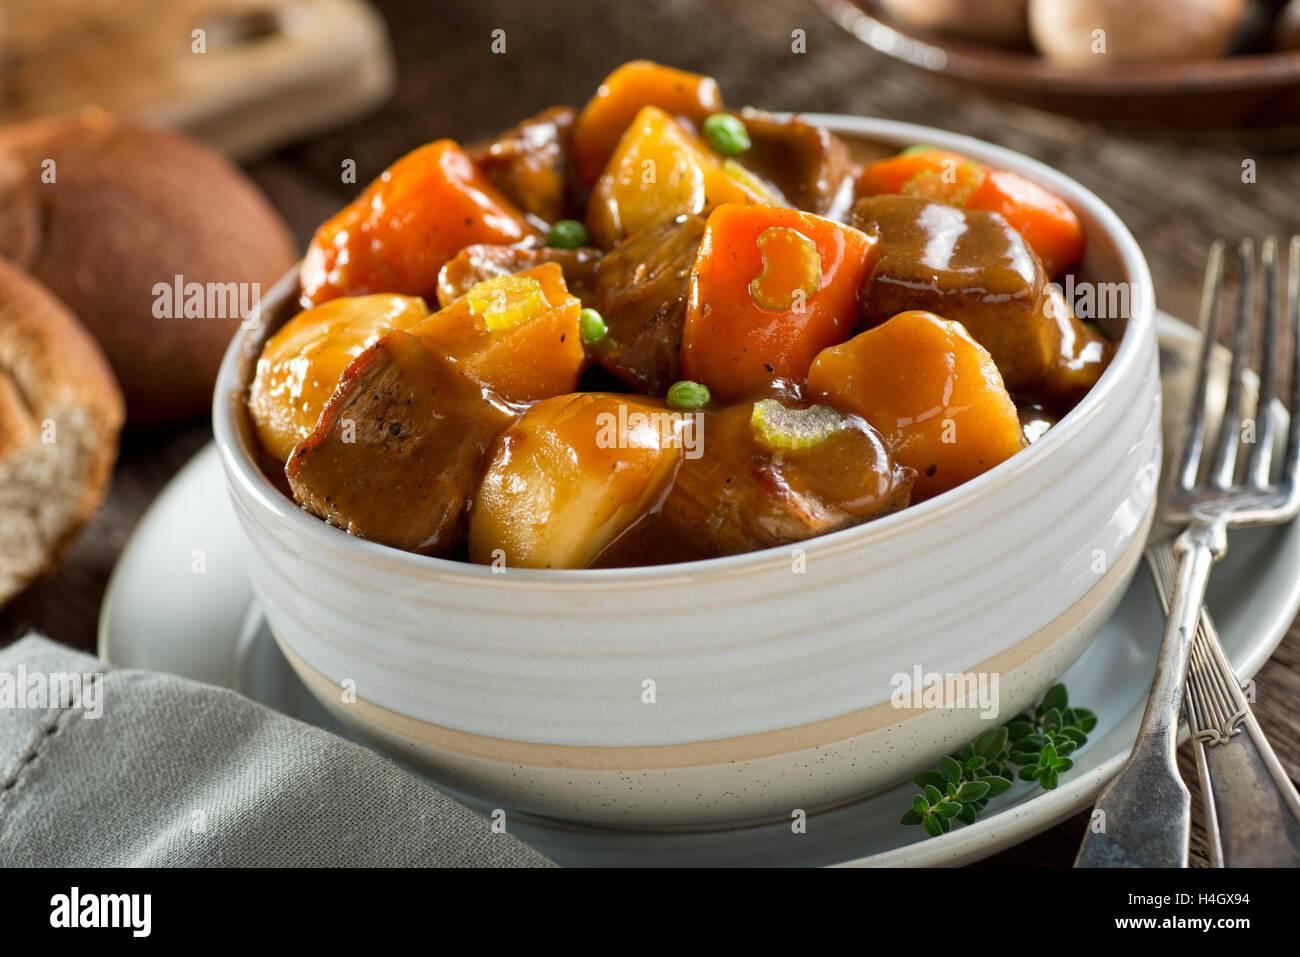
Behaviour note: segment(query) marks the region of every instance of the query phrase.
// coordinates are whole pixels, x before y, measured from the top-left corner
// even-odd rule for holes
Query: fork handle
[[[1202,746],[1206,777],[1202,784],[1208,806],[1214,809],[1220,858],[1224,867],[1300,867],[1300,799],[1248,706],[1240,732],[1221,742],[1197,742]]]
[[[1228,660],[1208,611],[1202,608],[1195,639],[1197,649],[1188,679],[1185,706],[1205,803],[1207,833],[1212,863],[1219,867],[1300,867],[1300,798],[1254,716]],[[1162,560],[1169,546],[1156,545],[1150,564],[1162,604],[1167,604],[1173,582],[1169,564]]]
[[[1178,574],[1166,612],[1166,626],[1151,689],[1134,748],[1157,747],[1169,756],[1171,766],[1176,767],[1175,754],[1184,687],[1193,644],[1202,609],[1210,572],[1214,563],[1226,550],[1226,534],[1221,524],[1192,523],[1177,539],[1174,548],[1178,563]]]
[[[1133,749],[1122,771],[1101,793],[1075,863],[1077,867],[1187,867],[1190,837],[1190,794],[1177,769],[1175,754],[1183,688],[1195,632],[1212,564],[1226,551],[1226,534],[1220,522],[1195,521],[1180,535],[1174,550],[1179,558],[1178,576],[1170,606],[1150,693]]]

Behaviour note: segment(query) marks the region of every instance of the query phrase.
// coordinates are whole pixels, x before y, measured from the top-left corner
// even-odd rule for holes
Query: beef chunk
[[[758,440],[750,421],[754,403],[744,403],[705,414],[696,434],[700,455],[685,454],[671,489],[650,522],[671,541],[686,543],[707,557],[729,555],[792,543],[845,528],[900,510],[908,504],[916,472],[897,463],[879,433],[858,416],[845,416],[843,428],[811,448],[775,451]]]
[[[310,512],[354,535],[413,552],[443,556],[462,545],[467,531],[467,504],[480,478],[488,445],[515,417],[484,395],[482,389],[449,360],[406,331],[393,332],[360,355],[350,366],[320,418],[316,431],[295,448],[284,469],[295,500]]]
[[[519,273],[547,262],[556,262],[562,267],[567,288],[581,299],[589,289],[601,251],[593,248],[564,249],[551,247],[528,247],[479,244],[466,247],[443,266],[439,273],[437,289],[438,305],[443,308],[464,295],[476,283],[503,275]]]
[[[960,209],[917,197],[875,196],[862,199],[852,208],[850,223],[879,238],[877,263],[860,290],[859,299],[867,325],[873,326],[907,310],[924,310],[958,322],[992,355],[1009,390],[1035,388],[1050,376],[1061,348],[1059,326],[1043,305],[1045,278],[1040,262],[1023,238],[998,214]]]
[[[847,145],[830,131],[796,117],[780,120],[762,111],[747,108],[737,114],[745,124],[752,144],[750,149],[740,157],[743,164],[777,187],[791,204],[799,208],[832,218],[841,219],[846,215],[852,198],[854,165]]]
[[[567,177],[570,135],[577,112],[568,107],[552,107],[506,131],[493,140],[471,146],[467,151],[471,158],[502,192],[524,210],[549,223],[565,217],[572,212]]]
[[[662,396],[673,382],[681,378],[680,344],[689,291],[690,276],[703,235],[706,220],[699,216],[687,216],[649,228],[622,241],[598,261],[594,288],[585,301],[602,314],[609,332],[592,347],[600,365],[639,392]]]

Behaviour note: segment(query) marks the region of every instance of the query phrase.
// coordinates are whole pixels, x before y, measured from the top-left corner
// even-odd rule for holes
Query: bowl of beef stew
[[[438,140],[403,157],[317,232],[300,267],[265,299],[258,324],[230,346],[218,385],[213,427],[244,532],[253,587],[282,652],[334,715],[459,792],[550,817],[637,829],[744,824],[850,800],[896,781],[1033,700],[1078,656],[1113,610],[1135,570],[1153,514],[1161,448],[1151,278],[1133,238],[1106,205],[1073,181],[1021,154],[939,130],[861,117],[780,115],[726,107],[711,79],[639,61],[616,70],[582,109],[553,108],[480,145]]]

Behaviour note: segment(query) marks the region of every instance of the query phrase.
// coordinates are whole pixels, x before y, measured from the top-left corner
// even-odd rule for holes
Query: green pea
[[[607,332],[607,326],[600,313],[592,308],[582,308],[579,314],[580,332],[584,343],[594,342],[604,337]]]
[[[554,248],[574,249],[587,245],[589,241],[589,234],[585,225],[580,221],[568,219],[563,219],[553,224],[547,236],[547,245]]]
[[[702,127],[705,138],[713,149],[722,155],[737,155],[751,148],[751,141],[745,126],[738,118],[729,114],[715,113],[707,117]]]
[[[666,402],[670,408],[681,411],[687,411],[701,408],[710,401],[711,395],[706,385],[690,380],[680,380],[669,387],[666,397]]]

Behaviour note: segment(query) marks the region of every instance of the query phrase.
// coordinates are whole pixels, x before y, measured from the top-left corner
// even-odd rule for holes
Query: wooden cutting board
[[[242,160],[359,116],[388,96],[394,85],[394,66],[386,29],[378,13],[361,0],[85,0],[0,0],[0,124],[32,118],[93,104],[151,125],[184,131]]]

